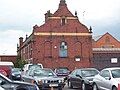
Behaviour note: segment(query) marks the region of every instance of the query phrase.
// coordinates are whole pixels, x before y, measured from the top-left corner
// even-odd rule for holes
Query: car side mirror
[[[76,74],[77,77],[82,78],[80,75]]]

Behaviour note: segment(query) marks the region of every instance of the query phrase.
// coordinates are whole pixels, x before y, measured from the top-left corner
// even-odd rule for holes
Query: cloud
[[[1,33],[0,38],[0,55],[5,55],[3,54],[8,55],[16,55],[17,53],[16,54],[17,48],[17,44],[19,41],[19,37],[24,37],[25,39],[25,35],[28,34],[28,35],[32,32],[26,32],[26,33],[22,30],[6,30],[4,31],[0,30],[0,35]]]
[[[32,27],[36,24],[38,24],[39,27],[44,21],[44,14],[49,10],[53,13],[57,10],[59,3],[60,0],[18,0],[0,0],[0,54],[16,54],[16,50],[17,44],[19,40],[19,37],[25,37],[26,34],[32,34],[29,32],[32,32]],[[120,21],[120,4],[120,0],[66,0],[69,10],[74,14],[75,11],[79,12],[78,13],[79,20],[89,28],[89,26],[92,26],[93,28],[93,34],[100,35],[98,34],[103,34],[107,32],[109,32],[113,34],[115,36],[119,37]]]

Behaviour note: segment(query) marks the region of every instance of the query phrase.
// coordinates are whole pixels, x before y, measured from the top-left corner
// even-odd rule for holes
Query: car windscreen
[[[37,70],[34,70],[34,76],[41,77],[46,77],[55,76],[55,74],[51,71],[53,70],[45,69],[41,69]]]
[[[120,78],[120,69],[115,69],[117,70],[111,70],[112,77],[115,78]]]
[[[36,65],[32,64],[34,65],[29,65],[29,69],[41,68],[41,65],[38,65],[34,64]]]
[[[68,73],[68,69],[57,69],[57,73]]]
[[[21,73],[21,69],[19,68],[13,68],[12,71],[12,73]]]
[[[96,70],[81,70],[81,73],[83,77],[89,77],[94,76],[98,74],[98,71]]]

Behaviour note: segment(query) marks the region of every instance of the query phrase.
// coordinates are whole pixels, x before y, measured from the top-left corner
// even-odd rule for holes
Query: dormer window
[[[66,19],[67,18],[63,17],[61,19],[61,25],[65,25],[66,23]]]

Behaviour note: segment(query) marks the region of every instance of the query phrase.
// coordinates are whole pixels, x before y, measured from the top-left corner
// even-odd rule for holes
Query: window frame
[[[59,52],[59,57],[64,58],[68,57],[68,46],[67,42],[63,41],[60,43]]]

